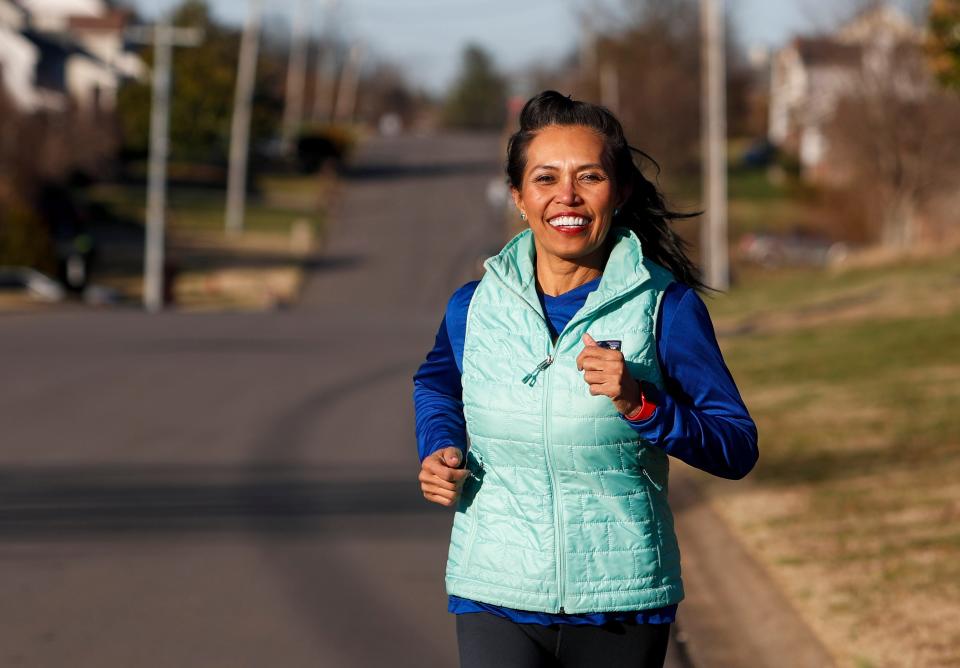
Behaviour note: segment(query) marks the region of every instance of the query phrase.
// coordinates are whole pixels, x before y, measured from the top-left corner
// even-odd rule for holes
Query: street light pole
[[[229,159],[228,188],[225,226],[228,234],[238,234],[242,232],[244,224],[250,126],[259,42],[261,0],[250,0],[247,19],[241,42],[231,132]]]
[[[705,269],[705,280],[708,286],[718,290],[729,289],[729,260],[727,224],[726,117],[724,24],[723,0],[701,0],[702,48],[702,132],[703,196],[706,214],[701,233],[701,244]]]
[[[169,150],[169,119],[172,52],[174,46],[197,46],[203,39],[203,30],[186,28],[172,28],[169,16],[165,15],[152,29],[136,28],[126,31],[126,37],[134,42],[153,44],[154,48],[148,177],[147,212],[144,261],[143,299],[146,310],[153,313],[161,311],[164,306],[164,271],[167,161]]]
[[[169,115],[172,50],[169,19],[165,19],[155,28],[154,39],[153,101],[151,113],[147,216],[143,297],[145,308],[150,312],[158,312],[164,307],[163,268],[165,256],[165,224],[167,163],[169,147]]]

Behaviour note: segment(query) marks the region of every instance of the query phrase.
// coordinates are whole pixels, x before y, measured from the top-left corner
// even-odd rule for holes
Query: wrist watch
[[[639,387],[641,403],[639,407],[632,413],[623,417],[630,421],[640,421],[645,420],[652,416],[658,406],[655,399],[657,392],[655,386],[646,381],[641,380],[637,382]]]

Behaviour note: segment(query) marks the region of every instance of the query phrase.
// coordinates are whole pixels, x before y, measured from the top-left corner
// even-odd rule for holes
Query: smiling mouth
[[[555,217],[547,221],[550,226],[560,231],[576,231],[587,227],[590,223],[590,219],[585,217],[564,215]]]

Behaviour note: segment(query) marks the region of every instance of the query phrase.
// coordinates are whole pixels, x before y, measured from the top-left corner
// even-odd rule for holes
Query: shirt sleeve
[[[415,414],[415,423],[419,457],[420,461],[441,448],[455,446],[465,453],[467,441],[465,420],[463,414],[461,373],[463,343],[465,335],[466,312],[478,282],[472,282],[462,287],[451,297],[444,317],[440,324],[433,347],[413,377],[414,387],[413,395]]]
[[[722,356],[707,308],[695,291],[685,284],[673,283],[663,296],[658,321],[658,354],[663,372],[666,392],[655,398],[657,410],[645,420],[628,422],[642,437],[690,465],[717,476],[733,479],[743,478],[758,460],[757,431]]]

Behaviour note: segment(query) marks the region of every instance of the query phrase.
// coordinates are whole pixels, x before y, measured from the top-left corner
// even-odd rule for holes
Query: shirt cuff
[[[660,412],[658,407],[655,405],[648,415],[644,415],[631,419],[621,414],[619,417],[625,422],[637,429],[645,428],[649,428],[656,423]]]
[[[430,447],[420,459],[421,464],[428,457],[438,451],[448,447],[458,447],[465,458],[467,448],[463,445],[459,445],[451,441],[442,441]]]

